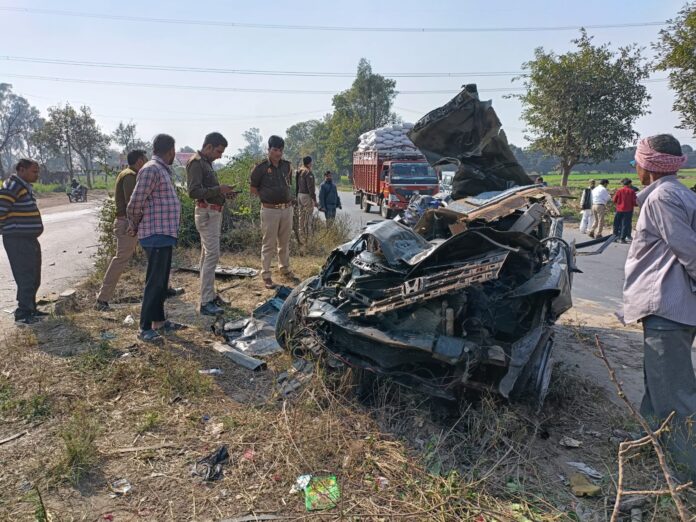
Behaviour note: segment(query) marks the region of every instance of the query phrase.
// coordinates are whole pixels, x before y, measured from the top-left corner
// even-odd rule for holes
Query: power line
[[[227,92],[273,94],[300,94],[331,95],[336,94],[336,90],[313,90],[291,89],[246,88],[179,84],[156,83],[87,79],[55,77],[18,74],[3,74],[7,77],[68,83],[137,87],[158,88],[164,88],[180,90],[193,90],[217,92]],[[441,89],[439,90],[398,90],[396,94],[412,95],[435,94],[457,94],[460,89]],[[479,89],[479,93],[512,92],[525,90],[524,87],[496,87]],[[668,78],[645,79],[643,83],[651,83],[668,81]]]
[[[349,72],[288,71],[220,68],[147,64],[135,64],[73,60],[46,58],[7,56],[0,56],[0,60],[19,62],[63,65],[84,67],[163,71],[247,75],[274,76],[322,77],[355,78],[355,71]],[[488,71],[486,72],[385,72],[379,74],[391,78],[437,78],[460,77],[487,77],[523,75],[523,71]]]
[[[233,28],[246,29],[345,32],[421,33],[468,33],[565,31],[578,30],[582,28],[591,29],[614,29],[661,26],[665,25],[666,21],[660,21],[608,24],[573,25],[557,26],[503,27],[366,27],[344,26],[300,25],[236,22],[215,20],[182,19],[103,14],[98,13],[6,6],[0,6],[0,11],[18,12],[34,14],[128,22],[150,23]]]

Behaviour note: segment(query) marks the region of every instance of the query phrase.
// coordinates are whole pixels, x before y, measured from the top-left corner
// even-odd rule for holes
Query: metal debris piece
[[[260,272],[256,269],[247,267],[227,267],[218,265],[215,269],[215,275],[225,277],[255,277]],[[197,265],[194,265],[189,267],[179,267],[178,270],[183,271],[199,273],[201,268]]]
[[[596,496],[600,494],[601,490],[600,486],[593,484],[583,475],[579,473],[575,473],[570,476],[571,491],[572,489],[573,494],[579,497],[590,496]]]
[[[237,364],[247,369],[254,371],[265,370],[267,366],[265,362],[247,355],[232,347],[223,343],[217,342],[212,347],[217,351],[227,357]]]
[[[112,497],[122,496],[127,494],[131,491],[132,487],[130,483],[127,479],[119,479],[112,482],[108,485],[113,493]]]
[[[566,436],[565,436],[560,439],[559,444],[564,447],[569,448],[578,448],[582,446],[582,442],[573,438]]]
[[[603,474],[591,467],[581,462],[566,462],[566,464],[576,469],[591,478],[596,479],[601,479],[603,476]]]
[[[223,466],[229,459],[227,447],[223,445],[213,452],[195,463],[192,468],[191,472],[193,476],[199,476],[205,481],[214,481],[220,479],[223,474]]]

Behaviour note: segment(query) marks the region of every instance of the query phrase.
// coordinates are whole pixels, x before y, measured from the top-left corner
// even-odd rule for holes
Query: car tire
[[[316,275],[303,281],[293,289],[284,302],[278,314],[275,327],[275,337],[280,346],[287,350],[292,349],[288,344],[288,340],[294,336],[299,323],[297,315],[297,306],[303,292],[317,283],[319,278]]]
[[[393,213],[391,209],[390,210],[386,203],[387,199],[382,199],[380,206],[380,215],[385,219],[390,219],[393,217]]]
[[[370,210],[371,205],[369,203],[366,195],[362,193],[361,204],[361,209],[366,213],[370,213],[371,208]]]

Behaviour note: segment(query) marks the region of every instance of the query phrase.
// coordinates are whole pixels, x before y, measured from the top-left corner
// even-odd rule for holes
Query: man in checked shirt
[[[141,309],[139,339],[153,343],[162,342],[161,332],[167,333],[184,328],[185,326],[165,319],[164,302],[166,298],[173,250],[177,240],[181,209],[172,177],[171,165],[175,157],[175,139],[167,134],[159,134],[154,138],[152,159],[146,163],[138,173],[136,184],[127,207],[127,215],[129,223],[128,234],[136,235],[148,258],[146,281]]]

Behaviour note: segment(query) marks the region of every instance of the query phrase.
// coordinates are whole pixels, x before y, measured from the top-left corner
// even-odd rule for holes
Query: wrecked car
[[[413,227],[390,219],[369,225],[353,240],[333,250],[319,275],[307,280],[294,289],[283,305],[276,324],[276,337],[281,346],[300,352],[310,339],[326,354],[363,373],[389,377],[399,383],[447,400],[459,400],[467,390],[490,390],[510,399],[529,396],[541,404],[549,386],[554,321],[570,307],[575,248],[562,239],[563,223],[556,199],[566,194],[565,189],[535,186],[512,154],[491,103],[480,101],[475,86],[468,86],[449,103],[423,117],[408,135],[433,166],[453,163],[458,168],[452,182],[452,199],[444,206],[425,210]]]

